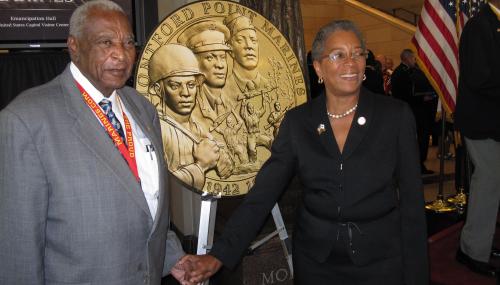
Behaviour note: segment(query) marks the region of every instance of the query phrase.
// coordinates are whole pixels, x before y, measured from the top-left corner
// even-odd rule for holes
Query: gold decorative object
[[[266,19],[255,11],[232,1],[201,1],[182,7],[165,18],[156,28],[145,45],[139,60],[135,76],[136,88],[141,94],[156,106],[161,127],[168,170],[190,189],[197,192],[220,193],[224,196],[245,195],[253,184],[257,172],[270,155],[270,148],[286,111],[307,101],[306,88],[300,64],[285,37]]]
[[[457,209],[454,205],[447,202],[442,195],[438,195],[436,199],[432,202],[426,204],[425,208],[432,211],[439,213],[449,212],[454,211]]]

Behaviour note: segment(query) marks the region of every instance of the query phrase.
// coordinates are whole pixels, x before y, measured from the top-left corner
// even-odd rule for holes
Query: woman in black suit
[[[314,67],[320,82],[325,84],[326,94],[291,110],[286,114],[272,148],[271,156],[258,173],[254,186],[242,204],[225,226],[223,234],[218,238],[209,255],[198,257],[190,256],[185,259],[186,265],[190,262],[195,269],[188,274],[188,279],[193,282],[209,277],[223,265],[231,268],[237,264],[249,244],[254,238],[268,214],[294,175],[298,175],[303,186],[302,203],[297,214],[293,239],[293,251],[295,284],[428,284],[428,274],[425,215],[414,118],[406,103],[384,96],[377,95],[361,87],[365,71],[366,48],[360,32],[351,21],[335,21],[320,29],[313,44],[312,54]]]

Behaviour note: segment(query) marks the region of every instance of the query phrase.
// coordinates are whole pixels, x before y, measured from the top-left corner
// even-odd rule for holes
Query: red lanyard
[[[129,120],[125,113],[122,111],[124,121],[125,125],[125,130],[128,149],[126,148],[124,143],[122,139],[107,117],[102,110],[85,90],[77,81],[76,83],[79,89],[85,102],[91,109],[95,114],[120,152],[127,162],[130,169],[138,182],[140,182],[140,178],[138,174],[138,170],[136,161],[135,156],[135,150],[133,137],[131,125]]]

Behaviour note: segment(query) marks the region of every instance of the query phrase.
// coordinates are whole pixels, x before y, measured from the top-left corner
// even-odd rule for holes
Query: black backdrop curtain
[[[68,53],[63,51],[44,51],[42,52],[19,52],[0,54],[0,110],[4,108],[11,100],[21,92],[32,87],[42,84],[49,81],[64,70],[66,66],[70,61]]]

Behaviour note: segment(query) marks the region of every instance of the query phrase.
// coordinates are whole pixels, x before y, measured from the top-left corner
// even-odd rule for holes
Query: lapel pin
[[[325,129],[325,125],[323,124],[319,124],[317,128],[318,135],[319,135],[323,134],[326,130]]]
[[[358,118],[357,123],[362,126],[363,124],[364,126],[366,122],[366,118],[362,116]]]

